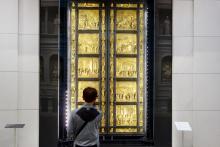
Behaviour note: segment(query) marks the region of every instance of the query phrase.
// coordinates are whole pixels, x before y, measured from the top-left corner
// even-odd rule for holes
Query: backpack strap
[[[99,113],[96,109],[92,108],[86,109],[88,108],[81,108],[77,113],[77,114],[81,119],[85,121],[78,131],[75,136],[76,139],[77,137],[87,124],[89,122],[95,119],[99,114]]]
[[[87,124],[88,122],[89,121],[85,121],[76,134],[75,138],[77,138],[77,137],[79,134]]]

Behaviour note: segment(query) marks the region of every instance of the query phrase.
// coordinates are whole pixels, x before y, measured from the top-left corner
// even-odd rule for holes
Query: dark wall
[[[154,128],[154,132],[155,144],[159,146],[171,147],[172,139],[172,0],[155,0],[155,94],[154,109],[155,115]]]
[[[58,56],[58,33],[59,19],[58,15],[59,5],[59,1],[57,0],[52,1],[46,0],[40,0],[40,11],[40,110],[39,135],[40,133],[39,139],[39,143],[40,147],[57,147],[58,129],[58,79],[59,75]]]

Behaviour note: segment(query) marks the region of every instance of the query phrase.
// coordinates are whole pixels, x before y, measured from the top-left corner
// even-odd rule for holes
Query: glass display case
[[[90,86],[96,88],[98,91],[98,99],[95,105],[104,112],[100,130],[102,134],[146,134],[146,111],[147,107],[146,102],[146,85],[147,75],[146,70],[147,54],[144,43],[146,34],[144,21],[147,17],[147,13],[144,13],[144,3],[139,1],[135,1],[131,3],[107,2],[85,2],[73,1],[71,5],[71,17],[70,22],[71,26],[70,43],[70,72],[70,86],[71,95],[70,110],[80,107],[83,103],[82,96],[82,92],[85,87]]]

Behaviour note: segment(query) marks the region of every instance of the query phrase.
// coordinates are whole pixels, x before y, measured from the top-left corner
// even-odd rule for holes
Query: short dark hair
[[[96,101],[97,96],[98,98],[97,91],[96,89],[91,87],[88,87],[84,89],[83,92],[83,99],[86,100],[84,101],[89,103],[94,101],[95,99]]]

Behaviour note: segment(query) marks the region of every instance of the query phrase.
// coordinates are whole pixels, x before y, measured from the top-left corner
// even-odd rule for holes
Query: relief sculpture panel
[[[135,78],[137,77],[136,62],[136,58],[120,58],[116,59],[116,77],[119,78]]]
[[[98,30],[99,26],[99,10],[79,10],[79,22],[78,26],[79,24],[78,29],[81,30]]]
[[[118,10],[117,13],[117,20],[116,22],[117,30],[136,30],[137,28],[137,22],[136,18],[137,14],[136,10]]]
[[[99,50],[99,35],[97,34],[79,34],[78,43],[79,41],[78,46],[78,53],[81,54],[98,54]]]
[[[125,105],[127,106],[121,105],[117,105],[116,108],[116,125],[119,126],[136,126],[137,124],[137,119],[136,106],[134,105]]]
[[[82,57],[78,59],[78,77],[81,78],[98,78],[99,68],[99,58],[92,58]]]
[[[137,96],[136,92],[137,92],[136,86],[136,82],[129,82],[123,81],[125,82],[117,82],[116,85],[116,101],[119,102],[136,102],[137,100]]]
[[[117,38],[116,51],[117,54],[136,54],[137,52],[137,39],[136,34],[117,34]]]

